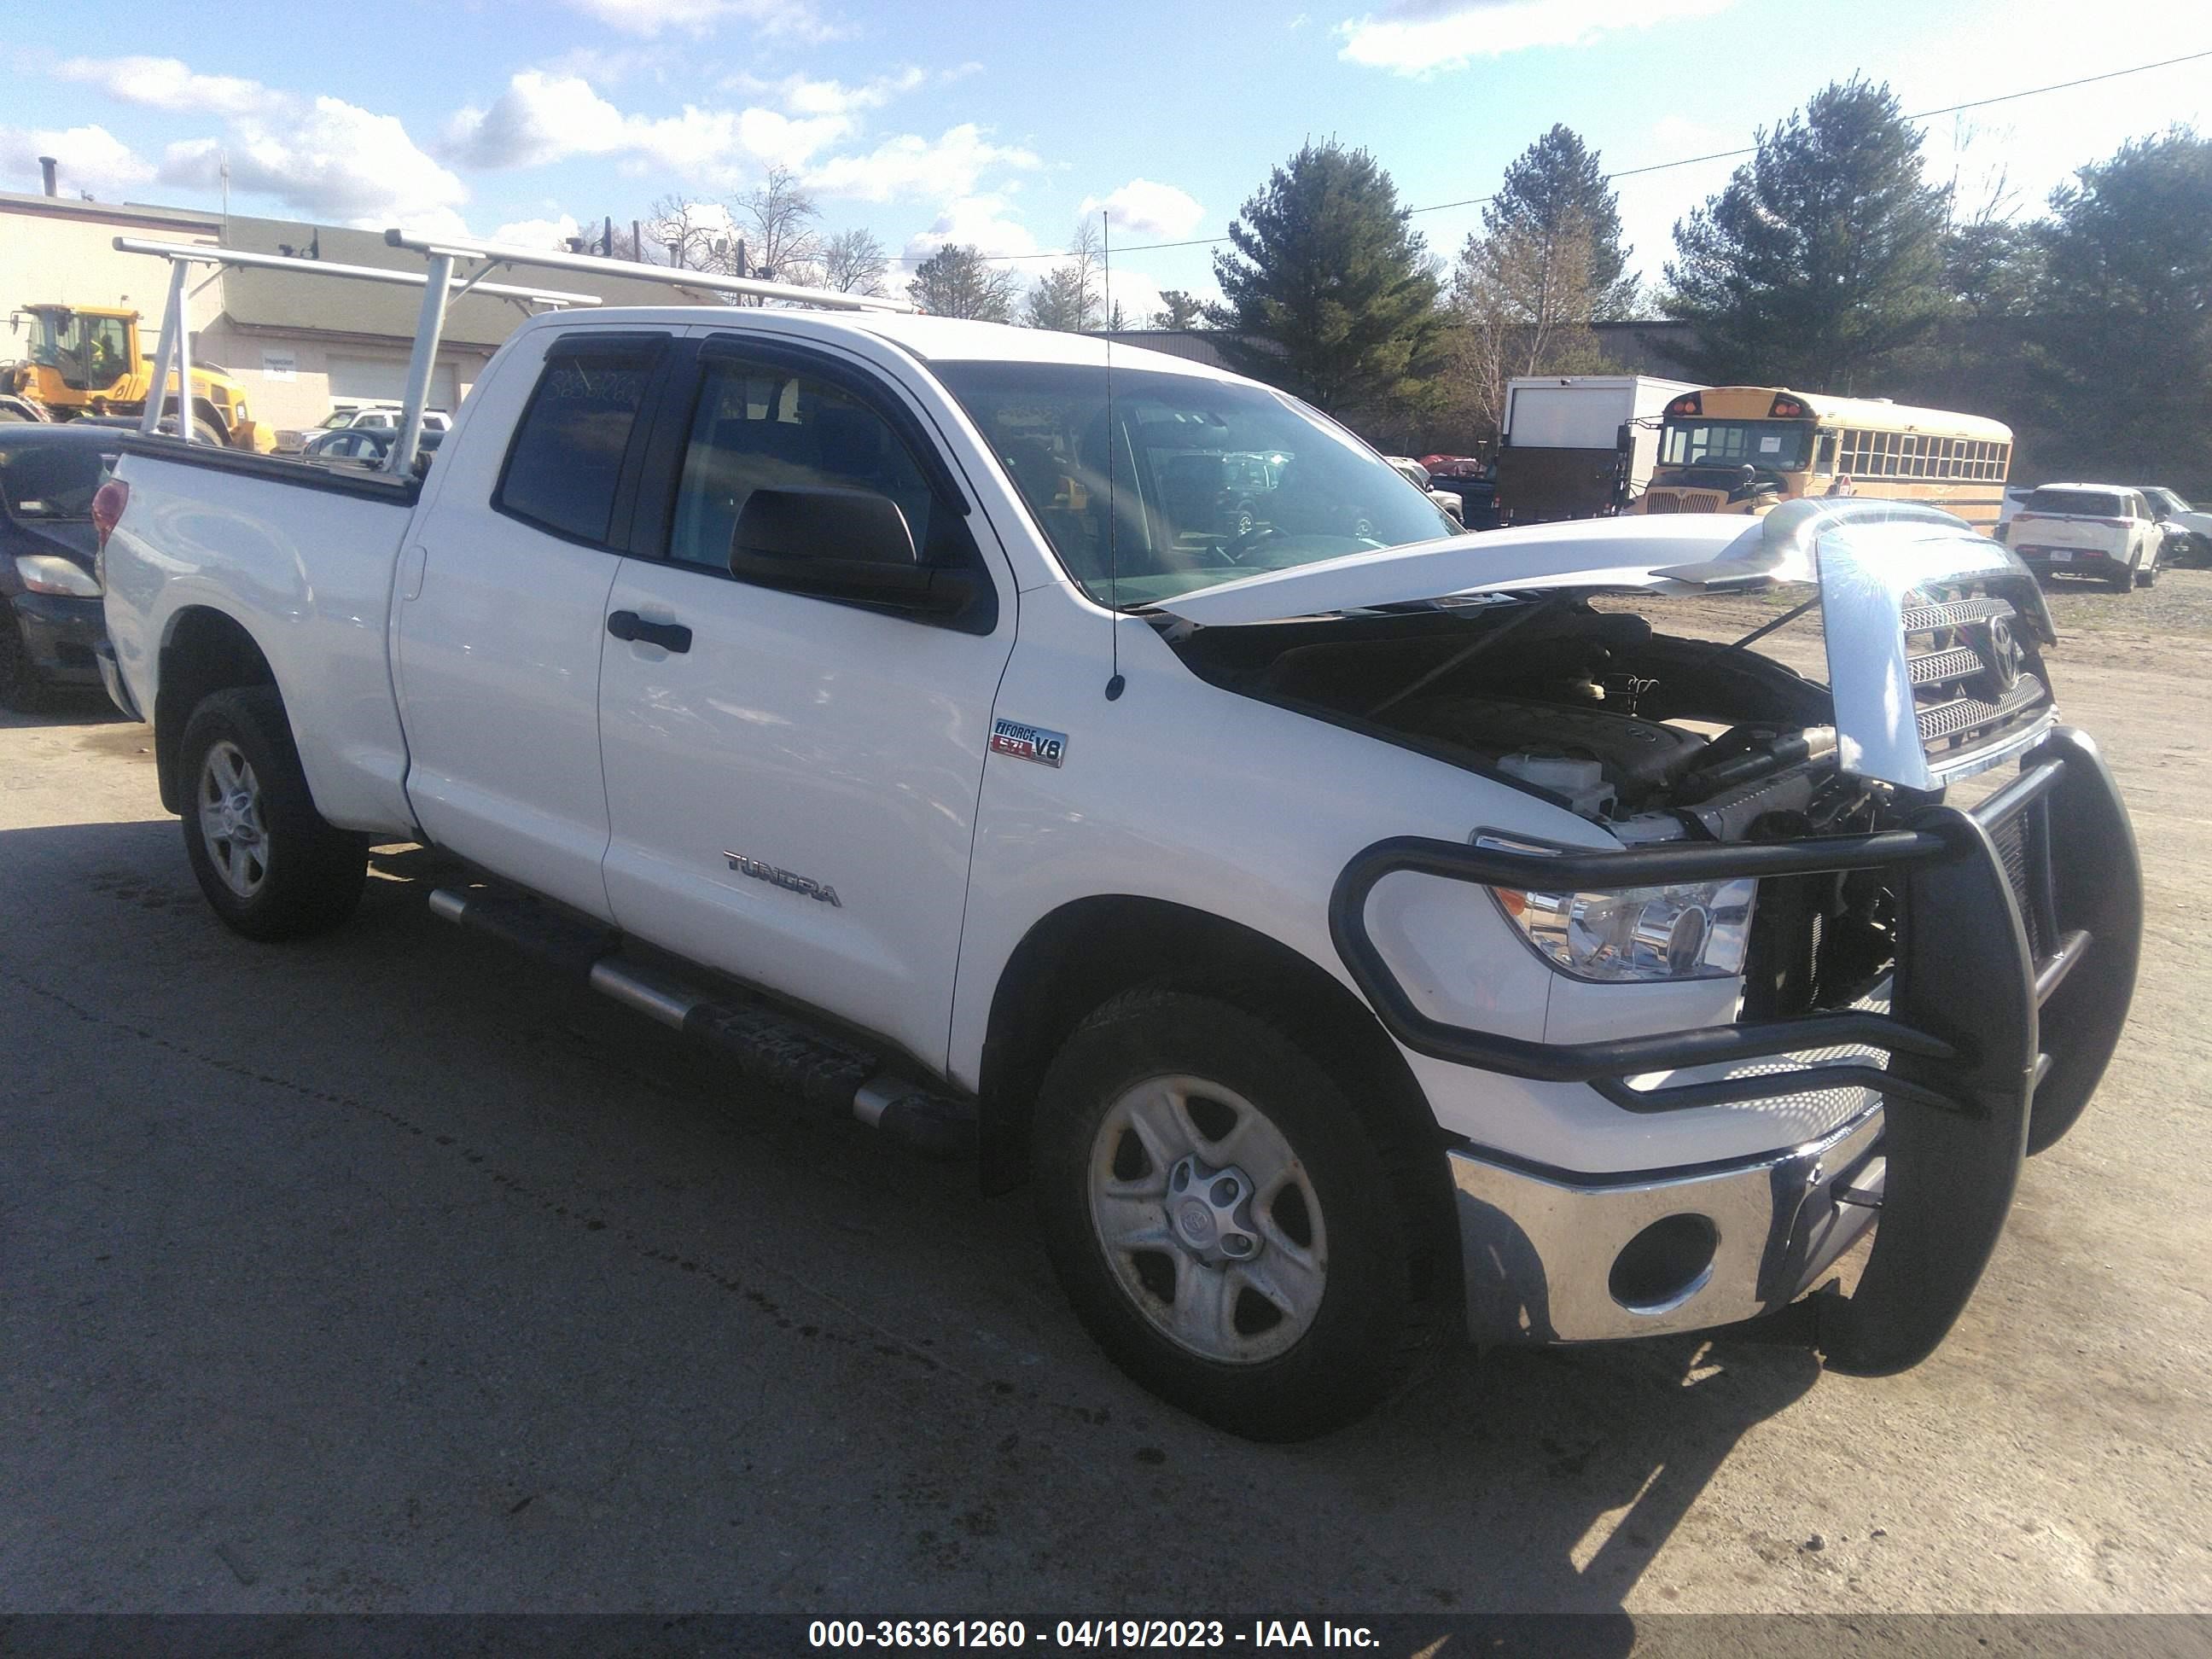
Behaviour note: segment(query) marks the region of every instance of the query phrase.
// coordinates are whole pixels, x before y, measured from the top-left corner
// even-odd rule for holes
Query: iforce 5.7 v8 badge
[[[994,720],[989,746],[990,751],[1058,768],[1063,763],[1067,739],[1066,734],[1001,718]]]

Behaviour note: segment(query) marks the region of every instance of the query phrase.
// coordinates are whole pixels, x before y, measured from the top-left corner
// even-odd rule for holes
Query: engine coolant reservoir
[[[1594,817],[1609,814],[1615,803],[1615,791],[1604,779],[1602,766],[1594,759],[1567,755],[1556,750],[1531,750],[1505,755],[1498,761],[1498,769],[1507,776],[1521,780],[1568,799],[1577,815]]]

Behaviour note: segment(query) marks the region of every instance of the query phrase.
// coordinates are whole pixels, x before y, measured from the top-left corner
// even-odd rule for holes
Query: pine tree
[[[1102,237],[1098,228],[1086,219],[1077,225],[1065,263],[1048,270],[1032,288],[1024,301],[1023,320],[1031,327],[1079,332],[1098,326],[1103,319],[1103,258]]]
[[[1483,210],[1486,240],[1509,240],[1522,246],[1579,241],[1587,263],[1580,286],[1588,296],[1576,306],[1596,319],[1626,318],[1634,313],[1640,284],[1628,268],[1629,249],[1623,242],[1617,195],[1607,184],[1599,158],[1571,128],[1557,124],[1507,167],[1500,190]]]
[[[1005,322],[1012,319],[1017,282],[1012,273],[992,267],[977,247],[947,243],[918,267],[908,284],[908,295],[921,310],[933,315]]]
[[[2045,236],[2047,265],[2034,307],[2029,368],[2052,429],[2066,434],[2068,465],[2078,476],[2119,477],[2198,492],[2212,489],[2212,140],[2179,127],[2127,144],[2109,160],[2083,167],[2051,199],[2054,218]]]
[[[1203,303],[1184,290],[1169,289],[1160,292],[1161,307],[1153,313],[1149,325],[1157,331],[1188,331],[1197,328],[1205,319]]]
[[[1225,302],[1207,308],[1208,319],[1230,332],[1219,343],[1233,366],[1332,412],[1382,410],[1419,396],[1437,325],[1437,288],[1422,237],[1410,230],[1390,177],[1364,150],[1348,150],[1334,143],[1306,145],[1247,202],[1229,230],[1236,252],[1215,255],[1214,268]]]
[[[1826,87],[1775,130],[1760,131],[1755,158],[1737,170],[1724,190],[1674,227],[1678,258],[1668,264],[1661,310],[1695,326],[1695,343],[1672,355],[1708,381],[1788,385],[1805,391],[1868,391],[1884,358],[1920,338],[1942,314],[1947,190],[1923,179],[1920,135],[1904,118],[1889,88],[1856,79]]]

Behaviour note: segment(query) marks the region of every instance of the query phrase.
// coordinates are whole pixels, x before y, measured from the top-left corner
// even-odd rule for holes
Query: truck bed
[[[413,824],[404,793],[405,754],[386,646],[394,569],[422,487],[418,480],[137,434],[124,440],[117,475],[131,489],[130,501],[106,550],[107,623],[118,670],[141,711],[165,726],[154,702],[161,651],[194,628],[240,627],[283,686],[302,764],[324,816],[343,828],[399,833]]]

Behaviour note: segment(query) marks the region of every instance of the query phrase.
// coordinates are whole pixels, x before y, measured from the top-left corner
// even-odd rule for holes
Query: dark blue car
[[[94,497],[116,460],[118,431],[113,426],[0,422],[0,704],[19,708],[33,708],[49,686],[100,684],[94,647],[105,634],[102,604],[94,568],[98,542],[92,514]]]

